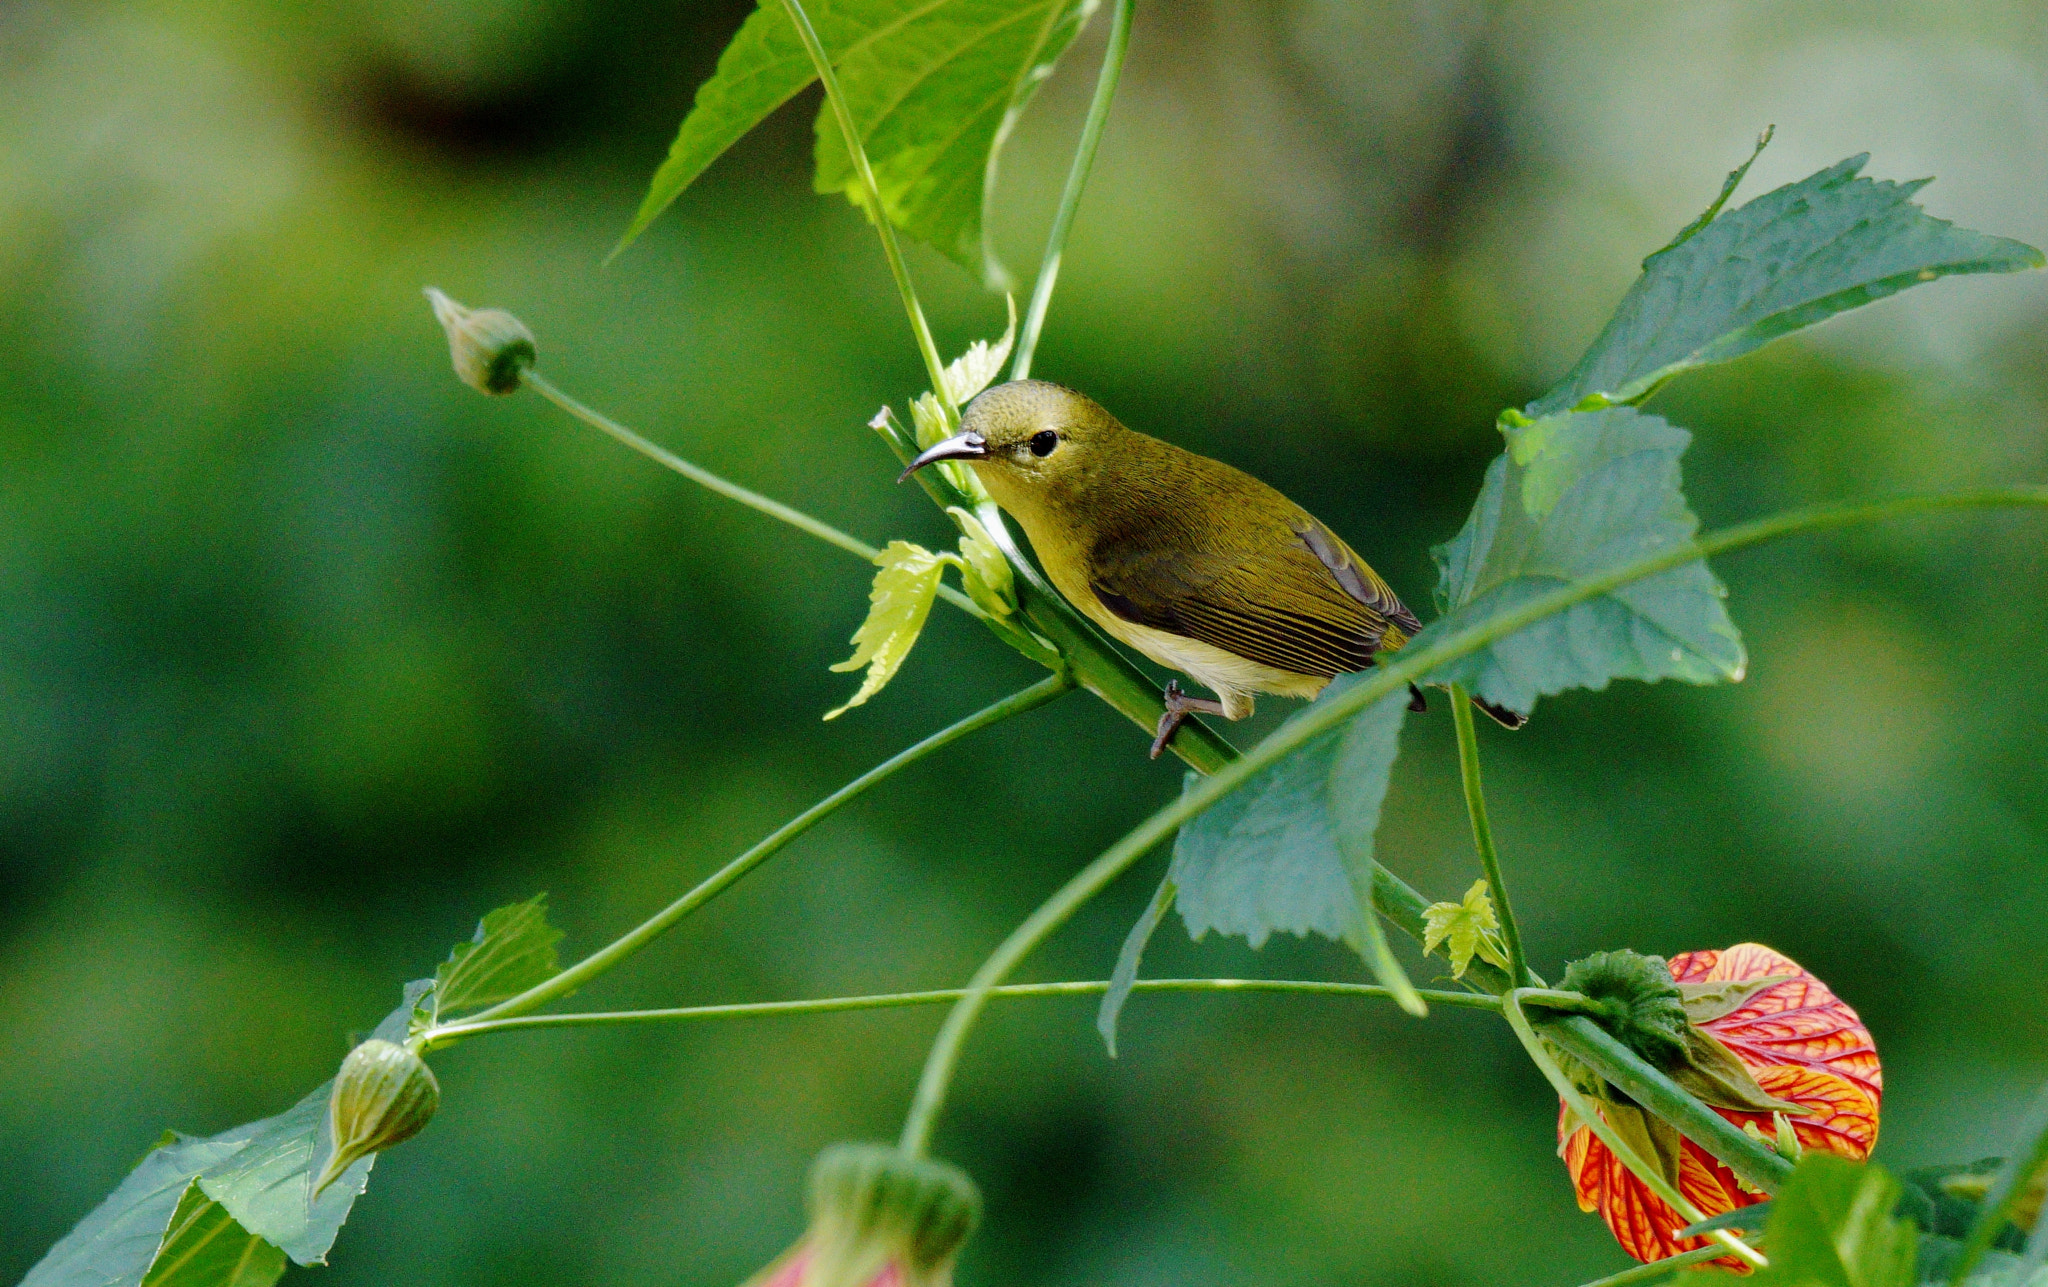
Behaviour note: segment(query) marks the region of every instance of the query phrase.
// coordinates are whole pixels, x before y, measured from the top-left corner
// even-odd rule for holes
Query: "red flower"
[[[1854,1011],[1811,974],[1783,955],[1758,944],[1741,944],[1721,952],[1706,950],[1680,954],[1668,962],[1674,979],[1682,986],[1792,976],[1752,993],[1727,1012],[1697,1021],[1697,1027],[1718,1039],[1748,1068],[1767,1095],[1801,1105],[1808,1112],[1788,1118],[1802,1148],[1822,1150],[1860,1161],[1868,1156],[1877,1136],[1882,1080],[1873,1039]],[[1677,1239],[1674,1233],[1690,1223],[1644,1185],[1583,1124],[1566,1133],[1569,1113],[1560,1113],[1560,1153],[1570,1171],[1581,1210],[1601,1212],[1624,1251],[1645,1263],[1706,1245],[1707,1238]],[[1761,1201],[1763,1195],[1745,1190],[1731,1171],[1690,1140],[1680,1145],[1678,1188],[1707,1217]],[[1715,1109],[1734,1124],[1754,1124],[1767,1140],[1775,1134],[1771,1114]]]
[[[817,1256],[814,1250],[805,1243],[801,1243],[748,1283],[744,1287],[806,1287],[806,1276]],[[870,1275],[859,1280],[858,1287],[908,1287],[902,1266],[891,1259]],[[945,1277],[935,1281],[943,1283],[950,1281],[950,1269]]]

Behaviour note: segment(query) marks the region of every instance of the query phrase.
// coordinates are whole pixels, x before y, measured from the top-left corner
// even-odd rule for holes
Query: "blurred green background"
[[[548,889],[575,953],[602,943],[845,777],[1032,678],[1030,667],[947,608],[890,690],[827,727],[868,577],[852,560],[668,476],[528,396],[490,402],[456,383],[420,286],[519,312],[564,386],[697,460],[872,539],[951,539],[862,422],[925,383],[872,236],[846,204],[808,193],[811,94],[733,151],[633,250],[599,270],[697,86],[750,6],[637,0],[11,1],[0,10],[0,1152],[0,1279],[13,1282],[170,1127],[208,1133],[289,1105],[491,906]],[[1492,412],[1538,393],[1586,344],[1646,254],[1700,209],[1766,123],[1780,128],[1746,196],[1866,149],[1877,177],[1941,176],[1926,205],[1969,226],[2048,245],[2048,8],[2012,3],[1481,4],[1342,0],[1149,0],[1037,367],[1142,427],[1255,470],[1334,524],[1419,607],[1497,443]],[[1997,1153],[2012,1112],[2048,1074],[2047,530],[2037,518],[1978,515],[1800,541],[1724,561],[1753,675],[1727,689],[1631,685],[1549,701],[1522,735],[1484,734],[1496,821],[1539,969],[1605,945],[1669,952],[1760,938],[1815,969],[1863,1013],[1887,1063],[1882,1159],[1901,1166]],[[971,1284],[1570,1284],[1624,1263],[1553,1157],[1553,1100],[1497,1022],[1452,1012],[1419,1023],[1359,1002],[1145,996],[1129,1010],[1122,1059],[1104,1057],[1085,1001],[1010,1002],[984,1021],[938,1143],[982,1182],[990,1212],[960,1271]],[[331,1284],[734,1284],[798,1234],[803,1168],[831,1140],[893,1136],[938,1011],[480,1040],[438,1060],[447,1104],[429,1133],[384,1158],[321,1279]],[[580,1002],[607,1008],[948,986],[1076,866],[1176,791],[1180,774],[1099,703],[1079,695],[952,749],[843,813]],[[1656,408],[1696,432],[1687,490],[1709,527],[1827,496],[2048,477],[2048,275],[1942,282],[1670,389]],[[1410,725],[1381,845],[1389,864],[1433,897],[1456,897],[1475,875],[1443,707]],[[1029,270],[1107,28],[1098,20],[1049,87],[1004,163],[999,243]],[[1327,943],[1191,943],[1169,928],[1147,971],[1363,977],[1359,961]],[[1100,977],[1164,863],[1155,856],[1031,964],[1033,977]],[[946,349],[1000,329],[1001,303],[923,250],[915,260]]]

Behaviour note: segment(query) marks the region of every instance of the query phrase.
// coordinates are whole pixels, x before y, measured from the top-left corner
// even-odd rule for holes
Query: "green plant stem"
[[[881,551],[803,512],[730,481],[675,454],[573,398],[530,368],[522,376],[522,383],[571,416],[595,428],[651,460],[712,491],[787,524],[872,564]],[[950,603],[981,619],[988,615],[966,595],[943,583],[937,592]]]
[[[1043,324],[1060,271],[1064,250],[1106,123],[1128,49],[1134,0],[1116,0],[1106,52],[1036,279],[1012,366],[1011,380],[1028,379]]]
[[[1502,1013],[1529,1055],[1570,1109],[1632,1174],[1688,1222],[1696,1222],[1706,1217],[1651,1163],[1635,1152],[1561,1069],[1527,1019],[1521,1003],[1538,989],[1514,989],[1504,995]],[[1730,1230],[1716,1230],[1710,1236],[1753,1267],[1762,1268],[1769,1263]],[[1570,998],[1576,994],[1551,994]]]
[[[1741,1179],[1768,1193],[1776,1191],[1790,1173],[1793,1165],[1768,1145],[1748,1135],[1633,1052],[1590,1018],[1575,1014],[1544,1023],[1544,1030],[1553,1042],[1644,1108],[1674,1126],[1679,1132],[1726,1165]],[[1530,993],[1531,1004],[1542,1004],[1542,993]]]
[[[830,58],[800,0],[782,1],[811,59],[867,199],[867,213],[877,229],[892,274],[949,430],[959,424],[958,410],[944,376],[945,368],[919,300],[892,222],[884,203],[850,106],[839,83]]]
[[[536,1009],[570,993],[612,969],[760,865],[827,816],[907,766],[972,733],[1045,704],[1071,690],[1073,683],[1064,672],[1056,673],[936,733],[861,775],[798,815],[633,930],[547,980],[464,1021],[470,1023],[512,1018]]]
[[[1547,617],[1631,583],[1713,555],[1797,533],[1947,509],[2048,506],[2048,486],[1977,489],[1807,507],[1737,525],[1603,574],[1561,587],[1421,648],[1411,643],[1364,682],[1335,697],[1325,697],[1247,753],[1216,767],[1208,777],[1144,820],[1055,892],[1002,942],[978,970],[932,1046],[903,1133],[903,1147],[917,1153],[925,1148],[963,1042],[988,994],[1024,956],[1092,897],[1188,820],[1207,810],[1262,770],[1394,690]],[[1413,889],[1375,865],[1374,904],[1406,933],[1421,938],[1426,903]],[[1475,961],[1467,976],[1484,986],[1495,976]]]
[[[525,1016],[493,1020],[458,1020],[427,1031],[426,1049],[440,1048],[460,1040],[492,1032],[830,1013],[933,1005],[956,1001],[966,994],[965,988],[917,992],[839,997],[823,999],[606,1012]],[[1282,993],[1392,999],[1388,990],[1380,986],[1329,981],[1205,978],[1141,980],[1134,985],[1134,991],[1167,992]],[[990,998],[1023,998],[1098,995],[1109,989],[1107,980],[1010,985],[990,990]],[[1447,1006],[1498,1011],[1502,1004],[1496,997],[1466,992],[1424,991],[1427,999]]]
[[[1475,726],[1469,692],[1460,685],[1450,685],[1450,701],[1458,746],[1463,790],[1476,848],[1492,894],[1509,960],[1508,975],[1515,987],[1528,987],[1530,979],[1520,933],[1497,855],[1484,795]]]
[[[1637,1265],[1614,1274],[1583,1284],[1582,1287],[1627,1287],[1659,1280],[1673,1271],[1719,1258],[1728,1254],[1725,1247],[1713,1246],[1693,1250],[1655,1261]]]

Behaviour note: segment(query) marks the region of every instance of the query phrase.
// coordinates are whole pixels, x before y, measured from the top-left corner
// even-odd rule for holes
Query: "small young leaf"
[[[1014,296],[1006,296],[1008,323],[1004,335],[993,345],[983,339],[973,342],[964,353],[945,368],[944,379],[955,406],[962,407],[988,386],[1000,372],[1009,357],[1014,344],[1017,320]]]
[[[909,654],[929,613],[945,563],[944,558],[907,541],[892,541],[875,559],[881,569],[874,579],[869,614],[853,637],[854,656],[829,668],[837,673],[867,667],[863,682],[851,700],[823,716],[827,721],[866,701],[888,683]]]
[[[910,407],[916,443],[920,450],[936,444],[949,435],[948,424],[938,399],[929,391],[912,400]],[[976,504],[991,503],[989,495],[974,470],[963,462],[947,460],[927,467],[938,470],[955,492],[974,500]]]
[[[1438,902],[1425,910],[1424,955],[1433,954],[1440,945],[1448,944],[1448,955],[1454,978],[1462,979],[1474,955],[1502,969],[1508,968],[1509,962],[1499,935],[1499,922],[1490,898],[1488,882],[1482,878],[1473,884],[1460,903]]]
[[[1508,449],[1490,468],[1471,516],[1457,538],[1433,551],[1442,572],[1437,596],[1448,611],[1423,633],[1431,639],[1471,626],[1551,589],[1609,571],[1692,538],[1698,526],[1680,491],[1679,459],[1691,435],[1654,416],[1621,407],[1504,424]],[[1746,666],[1743,645],[1726,611],[1722,586],[1701,561],[1630,584],[1543,620],[1449,665],[1431,677],[1435,683],[1457,682],[1490,701],[1527,715],[1539,697],[1577,687],[1602,689],[1614,678],[1677,678],[1698,684],[1740,679]]]
[[[1095,8],[1097,0],[939,0],[908,7],[895,0],[808,0],[805,8],[834,64],[892,223],[993,283],[1005,276],[985,245],[984,220],[999,150],[1034,93]],[[714,77],[703,86],[623,241],[631,241],[725,150],[815,79],[814,67],[781,0],[764,0],[723,53]],[[846,193],[859,206],[867,202],[828,103],[816,117],[816,190]]]
[[[979,607],[997,617],[1010,616],[1016,609],[1014,577],[1011,565],[979,519],[964,508],[950,506],[947,510],[962,530],[959,549],[962,578],[969,595]]]
[[[142,1281],[141,1287],[271,1287],[285,1272],[286,1256],[277,1247],[243,1229],[220,1204],[207,1197],[195,1181],[184,1190],[163,1242]]]
[[[1714,218],[1716,207],[1643,263],[1643,272],[1594,343],[1560,384],[1527,407],[1532,417],[1570,410],[1596,395],[1614,403],[1636,403],[1683,370],[1740,356],[1792,331],[1941,276],[2041,268],[2042,252],[2017,241],[1966,230],[1925,214],[1910,198],[1931,179],[1900,183],[1856,177],[1869,158],[1860,154]],[[1739,169],[1721,195],[1724,202],[1743,172]]]
[[[1776,1195],[1764,1229],[1771,1265],[1750,1280],[1758,1287],[1911,1287],[1915,1282],[1918,1232],[1910,1220],[1895,1218],[1892,1213],[1901,1195],[1901,1185],[1881,1167],[1856,1163],[1829,1153],[1814,1150],[1805,1156]]]
[[[447,1016],[509,999],[550,978],[559,971],[557,944],[564,934],[547,922],[545,892],[527,901],[494,909],[480,921],[470,941],[456,945],[447,960],[438,967],[430,1001],[436,1023]]]
[[[1255,949],[1274,931],[1304,934],[1313,931],[1352,944],[1407,1009],[1420,1014],[1422,1005],[1386,943],[1372,908],[1373,840],[1395,757],[1409,695],[1397,691],[1265,770],[1180,829],[1168,878],[1176,884],[1183,921],[1197,940],[1210,930],[1243,935]],[[1351,674],[1335,680],[1326,695],[1365,680]]]

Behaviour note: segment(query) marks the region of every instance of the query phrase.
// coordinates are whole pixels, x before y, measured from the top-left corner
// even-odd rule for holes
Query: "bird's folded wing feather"
[[[1390,624],[1411,632],[1416,619],[1385,584],[1330,531],[1305,514],[1286,530],[1274,530],[1251,551],[1222,550],[1182,525],[1160,525],[1116,533],[1096,544],[1091,556],[1091,587],[1109,610],[1124,620],[1203,642],[1233,654],[1289,673],[1332,676],[1369,667]]]

